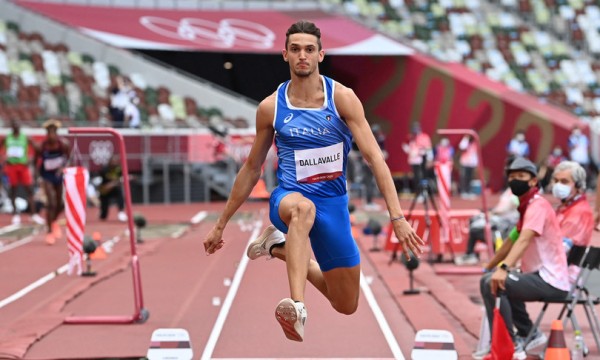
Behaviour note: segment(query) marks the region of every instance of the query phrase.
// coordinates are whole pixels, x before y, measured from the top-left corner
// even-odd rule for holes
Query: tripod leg
[[[428,188],[427,192],[428,190],[429,199],[431,203],[433,209],[435,210],[437,219],[439,224],[440,224],[440,231],[441,229],[442,223],[438,208],[430,188]],[[451,243],[450,239],[448,237],[448,241],[447,245],[450,252],[451,258],[453,262],[455,257],[455,256]],[[449,227],[449,224],[445,224],[448,225]]]
[[[417,193],[413,198],[409,207],[409,208],[406,213],[405,216],[406,221],[410,220],[413,211],[416,205],[418,197]],[[398,258],[397,253],[400,247],[399,243],[396,243],[392,252],[392,254],[390,260],[390,264]]]

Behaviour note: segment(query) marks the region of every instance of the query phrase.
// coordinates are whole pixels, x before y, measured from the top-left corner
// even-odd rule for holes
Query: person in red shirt
[[[411,166],[413,174],[413,192],[418,195],[421,188],[421,182],[426,179],[426,169],[431,166],[431,162],[433,161],[433,154],[431,138],[421,130],[419,123],[414,123],[411,128],[411,135],[408,143],[404,143],[402,147],[407,156],[407,163]]]
[[[556,166],[552,176],[552,195],[561,201],[560,205],[556,209],[557,218],[559,222],[563,237],[563,243],[567,251],[574,245],[586,247],[590,245],[592,238],[592,233],[594,226],[594,220],[593,211],[585,195],[586,185],[586,171],[581,165],[573,161],[563,161]],[[577,276],[579,271],[578,266],[573,265],[569,267],[569,275],[572,283]]]

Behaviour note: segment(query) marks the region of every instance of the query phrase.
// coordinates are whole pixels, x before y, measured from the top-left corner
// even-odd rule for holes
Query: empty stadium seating
[[[443,61],[462,62],[468,67],[493,79],[504,83],[515,90],[530,93],[544,101],[560,106],[584,119],[600,118],[600,8],[597,1],[581,0],[408,0],[333,0],[341,5],[348,14],[394,37],[409,40],[414,47]]]
[[[109,126],[110,89],[116,86],[117,77],[122,76],[130,79],[132,90],[139,101],[138,106],[142,120],[142,127],[165,128],[191,127],[196,128],[206,127],[210,116],[218,115],[224,126],[235,128],[248,128],[248,122],[244,119],[225,119],[219,109],[205,108],[192,97],[173,93],[165,86],[155,88],[148,86],[142,73],[122,74],[117,66],[97,61],[90,56],[68,48],[64,43],[47,43],[42,34],[22,32],[17,23],[0,21],[0,119],[5,125],[12,119],[20,120],[26,126],[35,127],[49,117],[60,118],[67,126],[88,125]]]

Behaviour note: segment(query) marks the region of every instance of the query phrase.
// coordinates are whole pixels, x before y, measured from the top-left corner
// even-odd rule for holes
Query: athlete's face
[[[57,139],[57,128],[53,126],[49,126],[47,129],[47,137],[48,139],[53,141]]]
[[[316,36],[310,34],[300,33],[289,35],[287,49],[283,50],[283,56],[285,61],[288,62],[291,70],[297,77],[308,77],[318,68],[318,64],[324,59],[324,50],[319,50]]]

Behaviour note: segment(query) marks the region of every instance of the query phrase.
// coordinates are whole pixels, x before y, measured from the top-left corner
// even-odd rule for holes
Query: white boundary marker
[[[0,228],[0,236],[12,231],[16,230],[20,228],[20,224],[11,224]]]
[[[368,283],[362,271],[361,270],[360,281],[360,286],[371,309],[380,327],[393,355],[395,359],[400,360],[405,360],[399,345],[395,337],[392,332],[390,327]]]
[[[212,355],[228,314],[230,310],[234,299],[236,295],[247,266],[249,259],[246,255],[245,247],[238,267],[234,275],[232,282],[212,330],[200,360],[207,360],[212,359]],[[248,241],[248,244],[256,238],[262,229],[262,221],[258,220],[254,225],[254,229]]]
[[[190,223],[193,225],[199,224],[202,221],[207,217],[208,213],[207,211],[200,211],[191,218]]]
[[[0,309],[7,305],[21,298],[27,294],[58,276],[66,272],[68,268],[68,264],[65,264],[56,270],[44,276],[27,286],[10,296],[0,301]]]
[[[44,276],[4,299],[0,300],[0,309],[9,304],[21,298],[37,288],[41,286],[60,275],[66,272],[68,268],[68,264],[65,264],[54,271]],[[5,246],[0,247],[0,253],[2,253],[26,244],[33,240],[35,233],[34,234]],[[111,252],[114,245],[120,240],[121,236],[117,235],[111,239],[103,242],[101,246],[109,253]],[[206,218],[208,213],[205,211],[199,211],[191,220],[191,224],[197,224]],[[15,230],[19,225],[9,225],[0,229],[0,234]],[[261,224],[256,228],[260,229]]]
[[[64,264],[53,272],[49,273],[23,288],[15,293],[0,301],[0,309],[9,304],[19,299],[41,286],[60,275],[66,272],[68,268],[68,264]],[[109,240],[103,242],[102,246],[108,253],[112,252],[112,248],[119,240],[121,236],[117,235]],[[28,242],[32,240],[31,239],[30,238]],[[29,236],[31,238],[34,236]]]
[[[31,234],[17,241],[9,243],[10,244],[5,245],[0,241],[0,253],[2,253],[16,248],[26,244],[32,241],[34,236],[38,233],[38,229],[34,228]],[[12,224],[7,226],[0,228],[0,236],[12,231],[16,230],[20,228],[20,224]]]
[[[0,247],[0,253],[2,253],[16,248],[26,244],[32,241],[34,236],[33,234],[17,241],[11,243],[7,245],[3,246]]]

